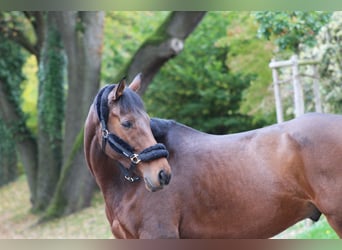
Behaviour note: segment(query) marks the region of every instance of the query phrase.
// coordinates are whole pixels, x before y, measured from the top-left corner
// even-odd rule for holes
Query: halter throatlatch
[[[135,153],[133,148],[129,144],[119,137],[108,130],[107,126],[109,110],[108,103],[108,96],[115,86],[114,84],[107,86],[100,90],[96,98],[96,108],[99,120],[100,120],[102,131],[102,148],[104,152],[107,142],[113,150],[129,159],[131,163],[128,169],[123,166],[119,163],[120,168],[123,173],[126,180],[130,182],[135,182],[141,179],[139,176],[134,176],[134,172],[136,165],[141,162],[145,162],[164,157],[168,157],[168,152],[166,148],[163,144],[159,143],[145,149],[139,153]]]

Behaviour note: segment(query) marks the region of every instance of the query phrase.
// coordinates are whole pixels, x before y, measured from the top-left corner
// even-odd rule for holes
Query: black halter
[[[145,149],[139,153],[134,153],[134,148],[122,139],[116,135],[110,132],[107,128],[108,117],[109,113],[108,100],[108,96],[115,86],[113,83],[112,85],[108,85],[100,90],[95,100],[96,110],[101,124],[102,132],[102,149],[104,152],[107,141],[113,150],[129,159],[131,163],[130,167],[128,169],[123,166],[119,163],[120,168],[123,173],[126,180],[133,183],[141,179],[139,176],[134,176],[134,172],[136,165],[140,162],[145,162],[164,157],[168,157],[168,152],[164,145],[160,143],[154,145]]]

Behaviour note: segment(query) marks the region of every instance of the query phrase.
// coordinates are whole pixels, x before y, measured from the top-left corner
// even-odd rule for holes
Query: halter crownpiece
[[[95,102],[97,114],[101,124],[102,134],[102,149],[104,152],[107,142],[113,150],[129,159],[131,163],[130,167],[128,169],[123,166],[119,163],[120,168],[124,175],[126,180],[130,182],[135,182],[141,179],[137,176],[133,176],[133,173],[137,164],[141,162],[145,162],[164,157],[168,157],[168,152],[166,148],[163,144],[159,143],[145,149],[139,153],[135,153],[133,148],[126,142],[118,136],[108,130],[107,125],[109,112],[108,101],[108,95],[114,88],[116,84],[108,85],[101,89],[96,97]]]

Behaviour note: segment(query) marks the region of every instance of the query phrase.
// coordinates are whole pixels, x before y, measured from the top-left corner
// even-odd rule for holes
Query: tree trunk
[[[11,95],[5,89],[4,83],[0,79],[0,116],[2,120],[5,124],[7,128],[10,128],[15,143],[15,147],[18,153],[20,159],[24,167],[28,182],[30,193],[31,195],[30,200],[33,205],[35,201],[35,182],[37,171],[37,145],[35,140],[31,133],[27,127],[24,121],[24,117],[18,106],[14,105],[11,101]]]
[[[192,32],[203,18],[206,12],[202,11],[174,11],[169,16],[151,37],[146,40],[135,54],[128,66],[116,78],[117,81],[124,76],[127,76],[129,82],[133,79],[136,74],[140,72],[143,74],[142,83],[139,93],[141,95],[144,93],[148,85],[163,65],[166,62],[180,53],[183,49],[185,40]]]
[[[21,71],[24,61],[23,57],[20,53],[20,49],[12,43],[5,39],[0,35],[0,52],[1,56],[0,61],[1,66],[0,69],[0,118],[13,139],[15,145],[11,144],[11,145],[17,152],[26,172],[31,196],[31,202],[33,203],[35,199],[34,195],[37,160],[36,156],[37,152],[36,142],[26,125],[24,115],[20,107],[19,102],[20,89],[19,86],[23,78]],[[14,154],[6,156],[16,158],[15,152],[11,152]],[[2,137],[0,143],[0,144],[7,143]]]
[[[95,186],[95,182],[86,165],[83,150],[83,130],[84,122],[93,99],[99,89],[100,81],[100,73],[103,37],[104,12],[55,12],[54,14],[61,32],[68,59],[68,94],[66,102],[65,125],[65,131],[63,148],[64,162],[62,173],[54,199],[47,213],[47,217],[52,217],[73,212],[90,205],[93,190]]]
[[[76,211],[90,204],[95,182],[86,165],[83,152],[83,125],[90,106],[99,88],[103,35],[104,12],[79,12],[71,11],[67,12],[48,12],[48,24],[47,29],[44,33],[45,21],[41,12],[25,12],[26,16],[33,26],[37,37],[35,44],[30,44],[29,40],[25,35],[20,33],[20,37],[26,39],[12,39],[36,55],[40,66],[44,66],[40,70],[42,76],[40,89],[39,110],[39,173],[37,168],[38,164],[38,158],[37,143],[25,125],[22,113],[11,101],[0,79],[0,117],[8,124],[15,124],[20,129],[14,135],[17,149],[26,171],[32,197],[33,204],[35,204],[37,191],[39,201],[34,207],[41,211],[48,204],[53,190],[55,190],[46,215],[47,217],[58,216]],[[144,74],[143,83],[141,93],[145,91],[148,84],[166,61],[175,56],[183,49],[185,39],[194,29],[203,17],[206,12],[173,12],[159,28],[155,34],[142,45],[123,74],[119,76],[127,75],[130,81],[139,71]],[[57,46],[56,54],[61,55],[59,46],[48,42],[54,29],[53,19],[56,23],[66,52],[67,64],[68,93],[65,104],[64,129],[64,139],[62,143],[60,135],[61,123],[57,118],[63,118],[63,112],[58,109],[64,101],[48,94],[57,91],[60,98],[61,83],[60,65],[49,68],[53,58],[45,53],[55,46]],[[58,70],[57,77],[60,81],[53,83],[48,70]],[[41,49],[44,37],[44,50]],[[58,178],[57,188],[55,182]],[[60,116],[55,116],[59,112]]]
[[[62,127],[64,119],[64,82],[63,78],[64,70],[64,53],[61,38],[56,26],[55,20],[51,18],[51,13],[47,13],[45,17],[46,29],[41,55],[39,69],[39,87],[38,110],[38,171],[36,183],[36,200],[34,207],[34,211],[44,211],[48,206],[55,191],[60,175],[62,164]]]
[[[15,148],[17,149],[19,157],[24,167],[28,182],[31,196],[30,199],[32,204],[34,204],[35,198],[35,179],[37,172],[37,147],[36,142],[31,133],[25,124],[23,115],[18,108],[11,102],[9,93],[4,90],[4,83],[0,81],[0,116],[6,127],[11,128],[12,135],[14,139],[15,144]]]
[[[0,133],[2,137],[1,136],[0,151],[0,187],[16,179],[17,175],[17,165],[18,161],[16,151],[15,144],[10,130],[5,124],[1,118],[0,121]]]

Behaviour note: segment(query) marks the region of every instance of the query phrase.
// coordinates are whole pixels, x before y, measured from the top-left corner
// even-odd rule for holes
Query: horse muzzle
[[[153,192],[163,189],[163,187],[169,184],[171,179],[171,174],[164,170],[160,170],[157,176],[158,177],[152,178],[148,175],[144,176],[144,180],[146,188],[150,191]]]
[[[168,185],[171,179],[171,174],[166,173],[164,170],[161,170],[158,175],[159,181],[161,186]]]

